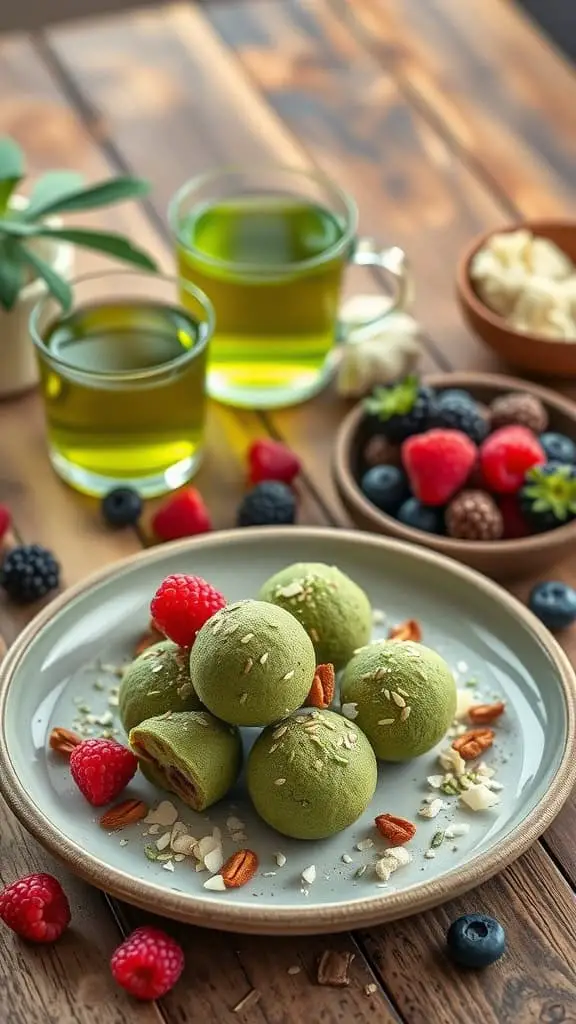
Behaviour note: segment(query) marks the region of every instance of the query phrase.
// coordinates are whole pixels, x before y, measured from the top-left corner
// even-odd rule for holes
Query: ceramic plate
[[[553,820],[576,778],[575,676],[561,648],[522,605],[490,581],[443,557],[387,539],[339,531],[288,528],[238,531],[156,548],[108,569],[53,601],[19,637],[2,666],[0,701],[0,787],[14,811],[38,840],[89,882],[138,906],[196,924],[248,932],[276,933],[321,932],[368,925],[422,910],[475,886],[521,854]],[[197,838],[221,828],[226,856],[242,845],[258,852],[261,870],[246,888],[213,893],[202,886],[208,874],[195,872],[190,860],[170,864],[148,860],[143,849],[158,838],[141,835],[148,826],[138,825],[110,835],[97,826],[98,815],[83,799],[70,780],[67,765],[46,748],[52,726],[70,726],[78,716],[95,716],[94,731],[117,727],[112,687],[119,685],[113,668],[127,659],[145,625],[150,597],[165,574],[181,571],[204,575],[232,600],[256,595],[260,585],[271,573],[292,562],[311,560],[336,564],[360,583],[387,619],[375,628],[375,637],[385,636],[389,625],[411,617],[421,622],[426,643],[441,652],[455,671],[460,687],[469,683],[482,701],[503,697],[508,708],[497,729],[497,744],[485,759],[497,772],[499,805],[474,814],[450,796],[434,821],[420,818],[417,813],[425,797],[434,796],[425,780],[438,771],[435,751],[404,765],[381,765],[378,788],[372,804],[357,824],[329,840],[310,843],[282,838],[257,819],[240,787],[203,816],[180,806],[180,816]],[[398,869],[385,885],[374,873],[375,858],[385,847],[372,826],[375,815],[387,811],[418,822],[411,864]],[[470,826],[467,834],[443,842],[430,858],[425,855],[435,834],[462,823]],[[162,796],[137,776],[128,792],[153,804]],[[244,822],[245,839],[234,840],[227,824],[232,816]],[[314,864],[317,878],[312,885],[302,884],[301,872]],[[275,863],[278,850],[287,858],[282,869]],[[375,839],[375,846],[357,850],[366,838]],[[246,731],[246,745],[254,738]]]

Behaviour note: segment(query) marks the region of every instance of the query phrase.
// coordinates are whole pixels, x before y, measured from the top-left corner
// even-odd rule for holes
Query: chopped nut
[[[224,858],[222,848],[220,845],[213,850],[207,853],[204,857],[204,863],[207,870],[211,873],[218,873],[224,864]]]
[[[306,706],[308,706],[324,709],[329,707],[334,697],[335,687],[335,675],[334,666],[328,663],[317,666],[312,685],[305,702]]]
[[[261,996],[260,990],[253,989],[235,1005],[231,1012],[238,1013],[246,1009],[247,1007],[255,1005],[260,1000]]]
[[[343,716],[350,720],[354,720],[358,715],[358,710],[357,703],[353,702],[342,704],[341,710]]]
[[[406,641],[421,642],[422,638],[422,631],[418,622],[414,619],[410,619],[394,627],[389,631],[388,640]]]
[[[303,881],[308,884],[312,884],[316,879],[316,869],[315,865],[311,865],[304,869],[301,876]]]
[[[441,751],[438,757],[439,764],[448,772],[452,772],[455,776],[459,776],[465,773],[466,769],[465,762],[457,750],[452,747],[448,747]]]
[[[468,711],[468,716],[471,722],[476,725],[483,724],[487,724],[492,722],[501,716],[505,710],[505,703],[501,701],[491,704],[479,704],[471,706]]]
[[[362,852],[371,848],[374,846],[373,840],[369,838],[357,842],[356,849],[361,852]]]
[[[205,881],[203,887],[208,890],[213,891],[217,891],[222,892],[226,890],[226,886],[223,878],[221,874],[217,874],[212,876]]]
[[[430,819],[435,818],[445,805],[442,799],[435,799],[430,803],[425,803],[419,808],[418,812],[419,816]]]
[[[350,854],[344,853],[341,858],[341,859],[345,864],[349,864],[353,863],[353,858],[349,855]]]
[[[375,993],[377,991],[378,987],[375,983],[370,983],[365,986],[364,989],[366,995],[371,995]]]
[[[473,811],[479,811],[489,809],[495,806],[499,803],[499,798],[484,785],[481,783],[473,786],[460,794],[460,801]]]
[[[172,827],[178,817],[178,810],[169,800],[163,800],[155,808],[150,811],[144,820],[144,823],[151,825],[157,824],[166,827]]]
[[[275,855],[276,865],[281,868],[285,866],[287,859],[285,855],[281,852],[277,852]]]
[[[250,850],[242,850],[235,853],[227,860],[222,869],[221,874],[226,888],[239,888],[246,884],[255,874],[258,868],[258,859],[255,853]]]
[[[74,748],[82,742],[82,737],[76,733],[63,727],[56,727],[52,729],[49,738],[49,745],[52,750],[65,758],[69,758]]]
[[[294,966],[289,967],[287,971],[288,974],[292,976],[298,975],[301,971],[301,967],[297,965],[292,965]]]
[[[133,824],[141,820],[146,816],[148,809],[144,802],[134,799],[128,799],[114,806],[104,813],[100,819],[99,823],[102,828],[108,831],[118,830]]]
[[[486,750],[492,746],[495,736],[494,731],[488,728],[479,728],[468,731],[453,741],[452,746],[460,755],[464,761],[473,760]]]
[[[354,958],[354,954],[349,952],[343,952],[332,950],[325,950],[319,959],[317,971],[317,983],[322,986],[339,987],[345,987],[349,985],[350,981],[349,972],[350,966]]]

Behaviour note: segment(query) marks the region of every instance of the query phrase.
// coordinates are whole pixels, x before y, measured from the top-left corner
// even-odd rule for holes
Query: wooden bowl
[[[470,276],[470,264],[477,251],[483,247],[496,232],[492,231],[476,238],[460,260],[457,270],[457,295],[464,319],[473,332],[512,366],[545,376],[576,377],[576,343],[543,338],[536,334],[520,332],[509,325],[504,318],[489,309],[477,294]],[[567,254],[576,265],[576,222],[538,221],[526,221],[501,229],[507,232],[525,228],[531,231],[537,236],[548,238]]]
[[[519,539],[485,542],[465,541],[427,533],[405,525],[377,508],[363,494],[357,481],[361,471],[363,447],[368,437],[367,423],[363,407],[359,402],[342,422],[336,438],[333,465],[333,474],[338,492],[354,523],[362,529],[422,545],[455,559],[495,579],[508,579],[537,574],[560,560],[576,547],[576,520],[554,530]],[[440,390],[448,388],[465,388],[481,403],[488,403],[498,396],[511,391],[525,391],[541,399],[549,413],[551,429],[565,434],[576,441],[576,404],[547,389],[523,380],[506,376],[471,372],[432,375],[426,378],[426,383]]]

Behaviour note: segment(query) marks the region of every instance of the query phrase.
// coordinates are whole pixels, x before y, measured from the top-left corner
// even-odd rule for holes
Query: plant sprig
[[[72,292],[67,282],[37,250],[33,240],[40,238],[62,241],[107,254],[120,261],[148,271],[157,271],[156,260],[119,233],[93,229],[61,227],[46,223],[46,219],[63,213],[97,209],[130,199],[140,198],[149,192],[149,184],[145,180],[129,176],[123,176],[87,186],[81,174],[67,170],[47,172],[34,184],[26,208],[17,210],[11,202],[13,195],[25,176],[25,161],[23,152],[15,141],[7,137],[0,137],[0,305],[9,310],[13,308],[27,280],[25,269],[31,269],[35,277],[43,279],[49,291],[67,312],[72,304]]]

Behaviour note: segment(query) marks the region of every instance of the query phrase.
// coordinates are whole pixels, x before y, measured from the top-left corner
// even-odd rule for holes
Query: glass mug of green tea
[[[185,282],[192,282],[209,295],[216,312],[216,329],[210,346],[207,385],[209,395],[228,404],[253,408],[269,408],[293,404],[311,397],[324,386],[336,362],[336,343],[347,339],[337,319],[345,268],[350,263],[378,267],[395,277],[396,295],[385,315],[366,322],[366,332],[375,330],[390,312],[405,307],[410,289],[404,253],[396,247],[383,250],[356,235],[358,215],[354,201],[327,178],[298,169],[271,168],[250,170],[226,169],[207,173],[186,183],[173,198],[168,215],[176,241],[178,266],[183,285],[182,303],[186,304]]]
[[[119,485],[131,486],[147,498],[179,487],[193,476],[202,455],[205,407],[206,350],[214,328],[213,306],[204,294],[192,285],[163,275],[116,270],[82,277],[72,282],[73,306],[66,314],[52,297],[46,296],[33,310],[30,325],[39,360],[51,462],[59,475],[77,490],[100,496]],[[179,304],[185,296],[186,309]]]

